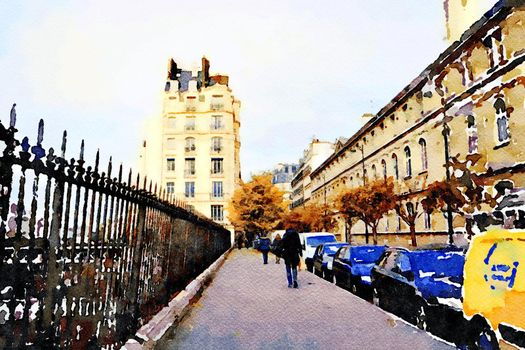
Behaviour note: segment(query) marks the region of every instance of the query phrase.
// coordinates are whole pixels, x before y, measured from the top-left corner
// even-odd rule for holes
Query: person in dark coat
[[[281,245],[282,257],[284,259],[285,263],[288,285],[289,288],[298,288],[297,277],[297,269],[300,260],[300,256],[302,256],[302,250],[299,235],[295,230],[291,229],[287,229],[281,241]]]
[[[270,251],[270,247],[271,243],[270,238],[265,237],[261,237],[259,240],[259,244],[258,248],[261,252],[263,256],[263,264],[267,264],[268,262],[268,252]]]
[[[280,234],[277,234],[274,239],[272,243],[271,250],[275,256],[276,258],[276,264],[280,264],[281,250],[281,242],[282,238],[281,238]]]

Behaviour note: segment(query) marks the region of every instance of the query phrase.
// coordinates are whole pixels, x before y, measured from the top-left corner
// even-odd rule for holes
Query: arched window
[[[364,173],[363,182],[365,186],[368,180],[368,174],[366,169],[365,168]]]
[[[412,203],[408,202],[406,205],[408,215],[413,215],[414,213],[414,205]]]
[[[411,158],[411,152],[409,147],[407,145],[404,149],[405,154],[406,168],[406,175],[407,177],[412,175]]]
[[[508,128],[508,116],[506,106],[504,101],[500,97],[494,102],[494,107],[496,111],[496,121],[497,127],[498,143],[504,143],[510,139],[510,134]]]
[[[189,137],[185,139],[185,151],[187,152],[191,152],[196,150],[195,142],[195,138],[191,137]]]
[[[474,116],[470,114],[467,118],[467,125],[468,147],[468,151],[470,154],[479,152],[478,151],[478,135],[476,121]]]
[[[383,173],[383,179],[386,180],[387,178],[387,167],[386,162],[384,159],[381,161]]]
[[[423,170],[427,170],[428,168],[428,162],[427,153],[426,142],[422,137],[419,141],[421,156],[422,171]]]
[[[393,168],[394,175],[396,180],[400,179],[399,178],[399,172],[398,159],[396,153],[392,154]]]
[[[377,174],[376,165],[374,165],[376,164],[372,165],[372,174],[373,180],[376,180],[377,178]]]

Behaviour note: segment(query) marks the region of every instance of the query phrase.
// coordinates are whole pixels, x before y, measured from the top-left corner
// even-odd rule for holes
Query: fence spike
[[[80,153],[80,157],[79,157],[82,162],[84,159],[84,150],[85,146],[84,144],[84,140],[83,138],[81,142]]]
[[[61,150],[62,154],[61,157],[64,158],[65,158],[66,149],[67,139],[67,132],[68,131],[64,130],[63,134]]]
[[[124,164],[120,163],[118,177],[118,182],[121,183],[122,181],[122,177],[123,165]]]
[[[153,192],[157,197],[157,183],[155,183],[154,188],[154,192]]]
[[[143,186],[143,190],[146,190],[147,182],[147,176],[145,176],[144,179]]]
[[[99,162],[100,158],[100,151],[98,148],[97,151],[95,161],[95,167],[94,172],[97,173],[98,171]]]
[[[12,127],[14,128],[16,124],[16,103],[13,103],[10,113],[10,127]]]
[[[139,190],[140,180],[140,173],[137,173],[136,184],[136,190]]]
[[[152,181],[150,178],[149,187],[149,192],[152,193]]]
[[[40,119],[38,126],[37,144],[39,146],[40,146],[43,140],[44,128],[44,123],[43,119]]]
[[[130,168],[128,177],[128,181],[127,185],[131,188],[132,186],[131,182],[132,178],[132,169]]]

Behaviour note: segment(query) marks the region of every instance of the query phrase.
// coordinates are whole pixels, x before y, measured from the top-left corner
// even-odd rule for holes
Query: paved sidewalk
[[[284,264],[275,264],[273,255],[269,255],[269,265],[263,265],[261,255],[251,250],[241,249],[231,253],[211,284],[204,292],[202,297],[177,327],[172,327],[158,344],[156,349],[380,349],[451,349],[452,347],[407,324],[387,314],[378,308],[346,291],[305,271],[299,271],[299,289],[288,289]]]

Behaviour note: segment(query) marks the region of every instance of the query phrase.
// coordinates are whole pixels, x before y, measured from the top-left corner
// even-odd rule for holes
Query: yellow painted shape
[[[464,281],[464,311],[467,316],[472,316],[476,314],[481,314],[489,321],[495,330],[502,322],[525,329],[525,231],[495,229],[474,237],[466,257]]]

